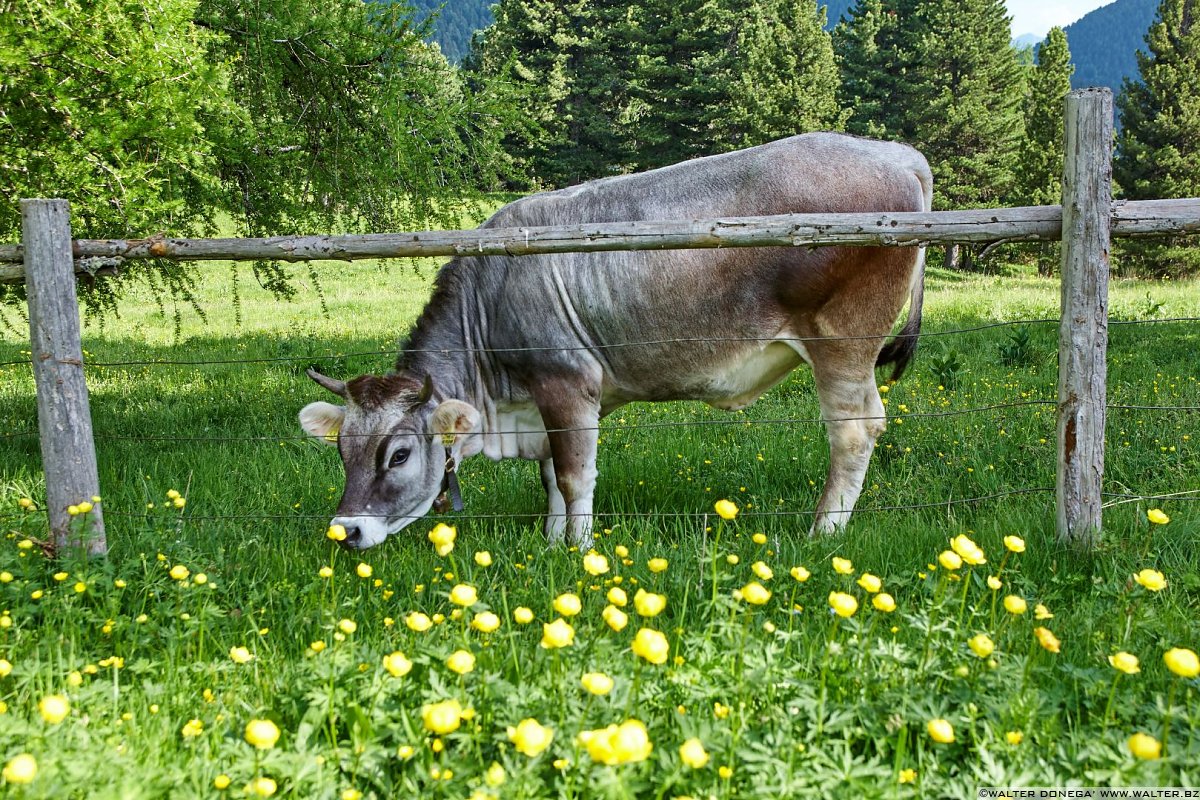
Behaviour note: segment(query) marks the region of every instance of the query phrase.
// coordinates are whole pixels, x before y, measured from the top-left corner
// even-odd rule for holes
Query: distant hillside
[[[849,11],[854,4],[855,0],[818,0],[819,5],[825,5],[827,17],[827,28],[832,29],[843,16],[849,16]]]
[[[1124,77],[1137,78],[1136,50],[1146,50],[1145,35],[1156,16],[1159,0],[1118,0],[1095,10],[1065,28],[1075,70],[1072,80],[1073,89],[1094,86],[1107,86],[1119,93]]]
[[[433,40],[438,43],[442,51],[451,62],[459,62],[467,54],[473,33],[488,26],[492,23],[491,5],[497,0],[408,0],[409,5],[418,11],[418,19],[425,19],[430,13],[437,12]]]

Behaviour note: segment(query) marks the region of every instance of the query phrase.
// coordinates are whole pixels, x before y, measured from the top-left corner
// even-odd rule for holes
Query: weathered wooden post
[[[49,525],[59,552],[71,545],[84,545],[90,554],[106,553],[106,541],[100,504],[73,518],[67,508],[91,501],[100,492],[87,387],[84,376],[80,323],[76,293],[68,201],[36,199],[21,201],[25,273],[41,447],[46,484]]]
[[[1101,491],[1104,466],[1104,441],[1106,417],[1106,366],[1111,197],[1111,160],[1113,141],[1113,96],[1109,88],[1091,88],[1073,91],[1066,96],[1063,189],[1061,316],[1059,342],[1057,503],[1057,534],[1062,539],[1087,547],[1094,544],[1102,525]]]

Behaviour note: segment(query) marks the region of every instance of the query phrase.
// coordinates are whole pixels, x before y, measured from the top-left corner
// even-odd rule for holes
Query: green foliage
[[[1200,26],[1195,24],[1200,8],[1193,0],[1163,0],[1146,40],[1149,53],[1138,53],[1140,80],[1126,82],[1117,101],[1124,123],[1119,138],[1113,178],[1129,199],[1192,197],[1200,193],[1200,95],[1195,90],[1200,81]],[[1183,239],[1125,246],[1125,259],[1145,274],[1169,275],[1200,268],[1200,251]]]
[[[489,26],[492,21],[491,6],[492,0],[421,0],[408,0],[408,4],[418,13],[417,17],[423,19],[427,15],[433,15],[433,30],[430,38],[439,44],[441,50],[452,63],[460,63],[469,52],[472,38],[476,32]]]
[[[1036,49],[1036,64],[1028,73],[1028,89],[1024,103],[1025,137],[1022,143],[1017,193],[1022,203],[1028,205],[1053,205],[1061,202],[1061,183],[1064,145],[1063,101],[1071,86],[1072,69],[1067,39],[1061,28],[1051,28],[1046,38]]]

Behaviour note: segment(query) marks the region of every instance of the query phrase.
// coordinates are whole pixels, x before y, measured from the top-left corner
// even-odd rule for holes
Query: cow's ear
[[[300,425],[308,434],[329,444],[336,444],[339,430],[344,420],[346,411],[345,407],[321,401],[308,404],[300,411],[299,416]]]
[[[451,447],[459,437],[471,433],[479,427],[481,418],[479,412],[467,403],[457,400],[449,400],[440,404],[435,410],[432,417],[431,425],[433,432],[441,437],[444,444]]]

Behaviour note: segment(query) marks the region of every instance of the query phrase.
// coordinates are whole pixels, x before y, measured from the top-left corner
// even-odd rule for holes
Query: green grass
[[[323,535],[343,482],[336,452],[300,437],[295,413],[323,392],[302,375],[310,364],[337,377],[390,368],[395,346],[429,293],[429,265],[317,264],[328,314],[304,279],[295,302],[277,303],[240,272],[242,325],[235,324],[228,268],[207,266],[198,293],[207,318],[183,308],[179,327],[144,294],[122,307],[122,318],[84,328],[111,558],[103,562],[50,561],[19,543],[43,537],[44,516],[22,512],[18,499],[43,500],[36,435],[0,438],[0,572],[0,654],[13,668],[0,682],[0,763],[27,751],[40,763],[38,778],[19,791],[30,797],[239,796],[256,775],[276,779],[280,796],[338,797],[349,788],[380,797],[562,797],[791,796],[804,792],[850,797],[966,796],[986,785],[1195,785],[1200,754],[1197,682],[1174,678],[1161,662],[1167,648],[1200,646],[1200,509],[1195,494],[1146,502],[1109,501],[1101,546],[1084,556],[1054,541],[1054,403],[950,416],[919,416],[1056,398],[1056,323],[928,337],[908,375],[886,394],[894,422],[879,444],[857,516],[844,534],[811,540],[805,535],[828,460],[810,375],[803,369],[745,413],[726,414],[690,403],[625,408],[602,424],[597,546],[613,570],[589,576],[578,553],[546,550],[537,523],[544,504],[533,465],[472,459],[461,470],[466,507],[452,560],[439,558],[425,537],[431,519],[358,556],[337,552]],[[1111,409],[1106,492],[1168,496],[1200,488],[1197,412]],[[1159,322],[1110,328],[1110,402],[1122,405],[1199,407],[1200,322]],[[1020,273],[994,277],[933,272],[927,289],[926,332],[1058,315],[1057,284]],[[1115,282],[1110,309],[1116,320],[1200,316],[1198,284]],[[615,767],[595,765],[575,734],[631,719],[644,721],[654,750],[644,762]],[[19,435],[37,429],[29,366],[0,366],[0,431]],[[599,617],[617,575],[630,596],[642,586],[669,598],[663,614],[613,633]],[[566,590],[582,596],[574,646],[556,651],[538,647],[555,596]],[[477,586],[482,604],[504,620],[498,631],[484,635],[451,618],[448,588],[461,581]],[[457,697],[475,715],[435,750],[420,718],[423,704]],[[873,610],[865,591],[830,567],[835,554],[880,577],[899,607],[891,615]],[[547,753],[531,758],[512,749],[506,729],[531,716],[556,731]],[[989,563],[951,575],[932,565],[959,533],[981,544]],[[672,650],[666,665],[645,664],[628,649],[642,624],[667,634]],[[1136,730],[1161,738],[1170,717],[1167,759],[1140,762],[1125,743]],[[274,749],[258,752],[242,739],[247,721],[270,717],[283,733]],[[21,319],[7,310],[0,362],[28,358]],[[72,715],[56,726],[42,721],[36,704],[47,693],[69,696]],[[862,606],[852,618],[835,623],[826,600],[831,590],[852,592]],[[683,766],[677,748],[697,736],[712,759],[700,770]],[[612,695],[592,698],[578,682],[590,670],[615,678]],[[1121,649],[1141,657],[1141,673],[1118,677],[1106,658]],[[425,634],[409,631],[403,620],[414,609],[448,618]],[[460,678],[443,664],[460,647],[476,655],[476,670]],[[1153,594],[1130,580],[1144,567],[1163,571],[1169,586]],[[380,661],[396,649],[415,662],[411,674],[393,679]],[[752,579],[774,592],[762,607],[732,599]],[[934,717],[952,722],[957,742],[935,744],[925,730]],[[1034,627],[1047,626],[1063,643],[1056,656],[1035,645]],[[976,658],[966,641],[985,631],[997,646],[989,658]],[[1008,592],[1028,599],[1030,612],[1013,618],[998,603]],[[735,500],[742,514],[726,523],[712,514],[720,498]],[[180,563],[209,582],[174,581],[167,570]],[[505,767],[505,785],[489,787],[484,773],[495,762]],[[971,504],[955,501],[1025,489],[1040,491]],[[1154,527],[1145,517],[1151,507],[1164,508],[1172,522]],[[1027,552],[1007,555],[1002,538],[1023,536]],[[531,626],[512,622],[518,605],[536,612]],[[188,498],[182,512],[166,504],[171,488]],[[197,366],[154,361],[264,360]],[[357,621],[357,632],[337,640],[340,619]],[[255,660],[237,665],[228,652],[248,647]],[[775,574],[764,582],[750,568],[761,559]],[[180,734],[192,718],[204,723],[199,737]],[[788,575],[799,564],[813,572],[805,584]],[[658,422],[716,422],[680,427],[637,427]],[[470,556],[484,549],[495,561],[483,569]],[[670,560],[664,573],[647,569],[652,556]],[[357,577],[358,561],[372,565],[372,578]],[[223,792],[212,786],[221,773],[233,781]],[[1032,620],[1037,602],[1054,618]]]

